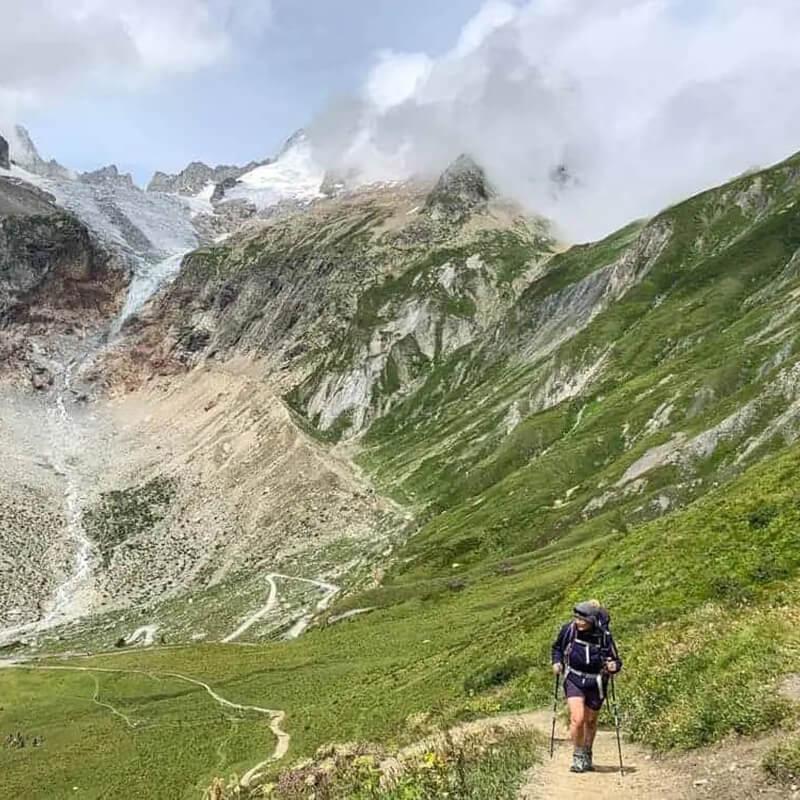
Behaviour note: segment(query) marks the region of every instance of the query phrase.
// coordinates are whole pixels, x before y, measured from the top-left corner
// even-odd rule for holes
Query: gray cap
[[[573,611],[574,615],[588,621],[595,622],[598,614],[598,608],[595,604],[588,601],[575,604]]]

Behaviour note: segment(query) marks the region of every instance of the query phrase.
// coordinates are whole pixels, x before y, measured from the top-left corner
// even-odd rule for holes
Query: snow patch
[[[257,209],[262,210],[286,200],[309,202],[323,196],[320,190],[324,177],[324,170],[314,161],[310,145],[304,141],[300,141],[288,149],[274,162],[260,166],[240,176],[237,185],[226,192],[226,199],[244,199],[250,201]]]
[[[193,218],[201,214],[206,214],[210,215],[214,213],[214,208],[211,202],[211,199],[216,185],[213,181],[209,181],[197,194],[190,196],[179,196],[186,204],[190,211],[190,216]]]

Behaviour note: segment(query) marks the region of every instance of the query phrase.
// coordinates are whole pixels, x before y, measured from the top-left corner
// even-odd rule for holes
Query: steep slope
[[[451,352],[440,351],[419,380],[361,428],[359,461],[386,489],[417,509],[419,526],[379,588],[339,601],[331,617],[359,608],[379,609],[341,630],[321,633],[307,644],[323,661],[348,646],[370,649],[386,639],[408,654],[358,693],[357,704],[388,704],[379,694],[388,684],[409,687],[396,718],[439,697],[464,713],[500,704],[515,707],[548,697],[547,673],[528,670],[545,656],[554,626],[573,600],[590,592],[611,604],[628,659],[625,681],[627,726],[637,735],[663,746],[699,746],[731,731],[753,734],[792,719],[790,707],[775,691],[776,678],[790,669],[799,643],[781,623],[798,608],[798,550],[796,544],[797,320],[791,300],[798,288],[800,156],[775,167],[737,179],[595,243],[571,248],[535,265],[518,299],[477,337]],[[336,379],[338,358],[366,365],[370,351],[330,351],[305,380],[317,386]],[[366,308],[402,306],[406,284],[400,280]],[[323,433],[326,424],[294,389],[287,397]],[[367,713],[347,716],[355,731],[370,726]],[[671,654],[653,667],[652,652]],[[319,673],[309,668],[303,679],[314,683]],[[338,434],[357,432],[350,422]]]
[[[459,505],[459,511],[441,520],[436,559],[442,565],[456,552],[525,550],[536,544],[516,535],[534,520],[543,538],[577,526],[601,524],[607,531],[660,514],[703,492],[794,437],[796,393],[795,315],[786,299],[796,287],[798,241],[796,209],[800,163],[795,157],[777,167],[708,192],[594,245],[578,247],[555,256],[502,322],[479,346],[462,349],[415,395],[369,431],[365,459],[408,498],[442,508]]]
[[[52,356],[56,336],[96,330],[119,306],[120,296],[126,278],[123,266],[93,240],[88,230],[79,220],[56,205],[53,197],[29,185],[0,177],[0,329],[3,333],[0,349],[0,377],[19,370],[34,369],[34,378],[47,374],[48,349]],[[51,334],[50,346],[45,340]]]
[[[434,365],[490,328],[512,304],[540,263],[548,258],[555,246],[544,222],[527,218],[505,202],[484,200],[455,220],[441,218],[425,207],[428,186],[410,185],[367,188],[254,226],[216,247],[198,250],[186,259],[173,285],[151,306],[150,317],[133,336],[132,360],[148,371],[155,362],[161,370],[244,354],[262,360],[265,373],[289,391],[289,403],[332,437],[343,431],[356,433],[423,381]]]

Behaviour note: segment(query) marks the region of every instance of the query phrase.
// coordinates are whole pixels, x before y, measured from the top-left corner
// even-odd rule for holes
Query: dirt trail
[[[235,640],[242,634],[248,630],[256,622],[272,611],[277,601],[277,587],[273,575],[271,574],[265,576],[270,588],[267,602],[264,606],[248,618],[233,632],[221,640],[224,643],[229,643]]]
[[[286,715],[284,711],[236,703],[225,698],[219,694],[206,683],[198,679],[176,672],[149,671],[133,669],[129,670],[112,668],[92,667],[32,665],[0,662],[0,668],[51,671],[67,671],[97,673],[138,674],[154,678],[169,677],[190,683],[203,688],[210,697],[221,706],[244,711],[251,711],[269,716],[270,720],[269,726],[277,741],[273,751],[268,758],[257,764],[242,776],[240,784],[246,787],[271,762],[282,759],[288,753],[291,737],[282,727]],[[128,718],[107,704],[98,702],[99,692],[99,682],[96,681],[96,689],[93,701],[109,709],[116,715],[124,718],[129,727],[136,727]]]
[[[104,702],[99,699],[100,693],[100,682],[96,675],[92,675],[95,685],[95,690],[92,698],[92,702],[97,705],[107,709],[114,715],[119,717],[125,721],[126,725],[130,728],[136,728],[138,723],[134,721],[132,721],[130,717],[121,712],[112,705],[108,703]]]
[[[270,573],[265,577],[270,587],[267,603],[244,621],[236,630],[221,640],[224,644],[232,642],[249,629],[254,624],[272,611],[277,603],[278,593],[275,578],[279,578],[307,583],[320,588],[324,591],[323,597],[315,606],[313,612],[303,615],[292,627],[285,637],[290,639],[297,638],[308,626],[313,619],[315,614],[326,610],[336,594],[340,591],[340,587],[326,582],[277,573]]]
[[[692,776],[654,758],[645,750],[634,744],[623,742],[623,755],[625,767],[625,777],[620,776],[616,736],[613,730],[599,730],[594,746],[595,772],[575,774],[569,772],[573,747],[568,740],[566,727],[560,719],[556,729],[556,748],[552,760],[545,751],[543,763],[532,770],[518,796],[520,800],[573,800],[577,797],[586,796],[596,800],[681,800],[697,796],[690,793],[693,786]],[[547,711],[539,711],[526,716],[531,725],[549,738],[552,718]]]
[[[598,800],[689,800],[707,796],[694,787],[693,774],[677,763],[660,761],[639,746],[623,741],[623,754],[626,773],[624,777],[620,776],[616,737],[613,730],[599,730],[594,748],[595,772],[575,775],[569,771],[572,754],[572,746],[567,737],[567,727],[560,718],[556,730],[556,749],[552,760],[544,749],[542,762],[531,769],[518,795],[518,800],[572,800],[583,796]],[[465,737],[493,730],[528,730],[538,733],[549,741],[552,719],[550,711],[511,713],[465,723],[450,731],[448,735],[452,741],[459,742]],[[444,736],[438,735],[415,743],[402,751],[402,756],[419,755],[438,742],[445,744]]]

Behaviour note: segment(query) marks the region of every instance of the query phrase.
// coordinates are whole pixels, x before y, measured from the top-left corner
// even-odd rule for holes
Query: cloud
[[[257,35],[269,24],[269,0],[116,0],[112,3],[105,0],[24,0],[0,0],[0,115],[13,119],[20,111],[45,102],[74,87],[90,83],[111,88],[136,88],[175,75],[190,73],[215,64],[230,56],[239,38]]]
[[[800,149],[800,53],[794,34],[800,27],[800,5],[794,0],[693,0],[604,0],[603,4],[574,0],[540,0],[518,4],[492,0],[468,23],[450,51],[435,59],[422,54],[380,53],[360,101],[312,127],[312,140],[329,165],[358,171],[367,180],[436,172],[464,150],[481,162],[501,189],[560,223],[573,238],[595,237],[753,166],[770,163]]]
[[[378,56],[378,62],[367,79],[366,94],[368,99],[378,111],[382,112],[411,98],[430,73],[433,63],[432,59],[422,53],[397,54],[391,51],[382,51]]]

